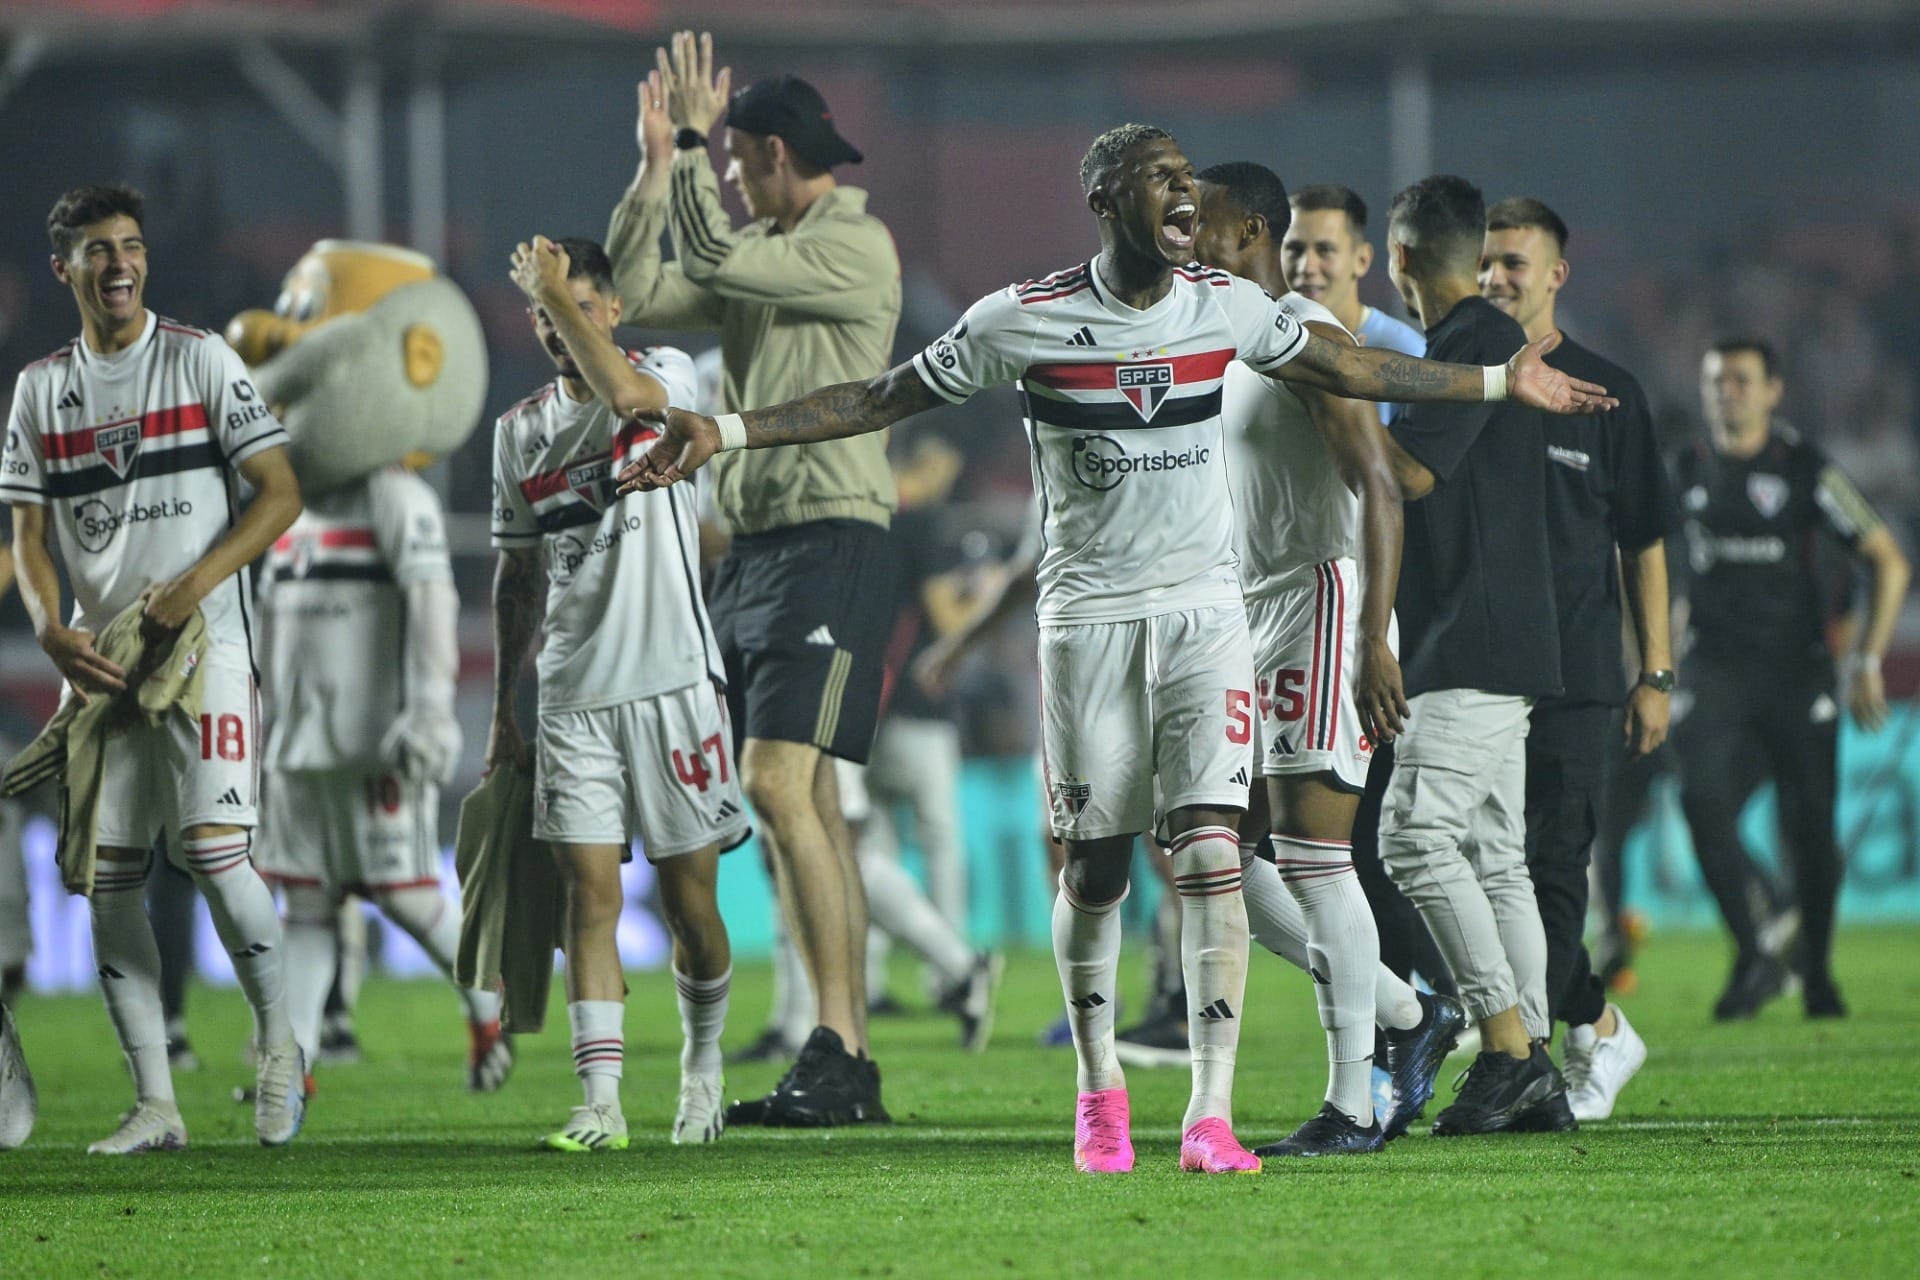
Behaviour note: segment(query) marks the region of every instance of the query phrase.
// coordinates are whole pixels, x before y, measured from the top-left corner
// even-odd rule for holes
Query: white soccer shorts
[[[439,789],[428,782],[408,782],[394,773],[348,770],[270,772],[266,780],[261,837],[255,847],[255,861],[262,874],[279,885],[320,887],[336,894],[348,892],[369,896],[375,892],[440,885],[438,826]]]
[[[728,850],[748,837],[750,824],[733,754],[732,736],[723,697],[705,682],[656,696],[591,710],[543,713],[538,720],[534,836],[554,843],[623,845],[637,835],[650,862],[691,852],[715,843]]]
[[[1312,566],[1312,574],[1296,587],[1248,600],[1247,608],[1255,658],[1257,712],[1256,773],[1262,777],[1332,772],[1343,788],[1356,792],[1363,790],[1375,745],[1363,729],[1353,690],[1360,603],[1359,577],[1353,559],[1343,558]],[[1389,643],[1397,650],[1397,624],[1389,630]]]
[[[1168,811],[1192,806],[1239,810],[1246,806],[1253,752],[1253,663],[1245,612],[1237,606],[1173,612],[1139,621],[1043,626],[1040,638],[1043,746],[1052,828],[1061,839],[1086,840],[1150,831],[1155,817],[1155,774]]]
[[[250,660],[243,649],[210,646],[203,661],[201,713],[196,720],[177,708],[161,726],[142,725],[110,737],[106,742],[96,841],[99,847],[145,851],[163,831],[176,861],[178,832],[198,826],[255,827],[258,784],[258,707]]]

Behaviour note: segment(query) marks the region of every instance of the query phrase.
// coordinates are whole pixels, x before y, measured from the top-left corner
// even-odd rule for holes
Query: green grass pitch
[[[531,1146],[575,1101],[560,1003],[557,1029],[519,1041],[520,1066],[502,1094],[474,1097],[460,1088],[465,1039],[452,995],[432,983],[370,983],[360,1012],[365,1064],[324,1070],[303,1137],[285,1151],[255,1146],[249,1109],[226,1099],[250,1074],[240,1063],[245,1011],[235,992],[196,991],[191,1023],[205,1069],[177,1079],[193,1145],[185,1154],[109,1159],[83,1154],[129,1101],[126,1075],[98,998],[28,999],[18,1015],[42,1097],[41,1121],[27,1148],[0,1155],[0,1274],[6,1277],[644,1274],[666,1276],[1514,1276],[1913,1276],[1920,1266],[1920,930],[1876,926],[1843,932],[1837,969],[1855,1013],[1844,1023],[1809,1023],[1785,1000],[1748,1025],[1714,1026],[1706,1014],[1724,972],[1725,944],[1709,936],[1656,936],[1643,960],[1641,993],[1625,1005],[1652,1051],[1614,1119],[1572,1135],[1437,1140],[1417,1130],[1381,1155],[1270,1167],[1261,1177],[1207,1178],[1175,1171],[1185,1071],[1134,1071],[1130,1077],[1139,1165],[1131,1176],[1088,1179],[1071,1171],[1072,1054],[1033,1046],[1060,999],[1049,959],[1022,954],[1009,967],[995,1046],[982,1058],[956,1053],[949,1019],[931,1014],[876,1023],[875,1039],[895,1126],[828,1133],[731,1132],[713,1148],[672,1147],[664,1138],[673,1110],[679,1033],[668,976],[634,975],[624,1100],[635,1143],[625,1154],[562,1157]],[[1306,981],[1275,959],[1256,952],[1240,1059],[1237,1130],[1251,1144],[1277,1139],[1318,1106],[1324,1046]],[[734,988],[729,1045],[752,1038],[766,1009],[767,969],[744,965]],[[763,1066],[731,1073],[730,1094],[764,1091],[778,1071]],[[1122,974],[1137,990],[1142,964],[1131,955]]]

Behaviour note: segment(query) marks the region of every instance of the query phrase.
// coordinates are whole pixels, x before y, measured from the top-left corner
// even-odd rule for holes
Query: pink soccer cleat
[[[1130,1117],[1128,1096],[1124,1088],[1079,1093],[1076,1110],[1074,1167],[1081,1172],[1094,1174],[1130,1172],[1134,1165],[1134,1152],[1130,1139]]]
[[[1226,1121],[1217,1117],[1207,1117],[1198,1121],[1185,1132],[1181,1145],[1180,1168],[1184,1172],[1253,1174],[1262,1171],[1261,1159],[1242,1146]]]

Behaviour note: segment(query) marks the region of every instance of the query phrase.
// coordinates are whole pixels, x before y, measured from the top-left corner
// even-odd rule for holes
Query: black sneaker
[[[1384,1143],[1402,1136],[1423,1111],[1433,1094],[1437,1075],[1468,1021],[1462,1004],[1450,996],[1420,992],[1416,994],[1423,1010],[1422,1022],[1414,1028],[1403,1031],[1388,1030],[1383,1035],[1386,1051],[1383,1063],[1391,1078],[1392,1100],[1379,1119]]]
[[[1785,966],[1771,956],[1754,954],[1738,957],[1725,989],[1714,1006],[1713,1016],[1716,1021],[1733,1021],[1753,1018],[1766,1003],[1785,993],[1788,976]]]
[[[350,1018],[342,1015],[327,1018],[322,1030],[316,1056],[316,1062],[328,1065],[348,1065],[362,1063],[363,1052]]]
[[[1363,1128],[1331,1103],[1326,1103],[1316,1115],[1304,1123],[1287,1139],[1254,1149],[1254,1154],[1263,1158],[1278,1157],[1310,1157],[1368,1153],[1380,1150],[1384,1145],[1382,1126],[1378,1120]]]
[[[1191,1055],[1188,1025],[1184,1017],[1168,1012],[1151,1015],[1140,1023],[1117,1033],[1115,1040],[1115,1056],[1123,1065],[1137,1067],[1189,1067]]]
[[[1463,1075],[1464,1082],[1455,1099],[1437,1118],[1432,1133],[1439,1137],[1506,1132],[1558,1132],[1578,1129],[1569,1104],[1565,1081],[1542,1044],[1535,1043],[1529,1059],[1516,1059],[1501,1051],[1483,1051]]]
[[[955,1016],[960,1021],[960,1046],[967,1052],[981,1052],[988,1046],[994,1025],[995,1000],[1004,970],[1004,957],[996,953],[979,953],[969,974],[951,986],[939,997],[938,1008]]]
[[[905,1005],[890,992],[882,991],[878,995],[870,997],[867,1004],[867,1013],[869,1018],[893,1018],[906,1016],[909,1011]]]
[[[1802,992],[1805,1014],[1809,1019],[1836,1019],[1848,1017],[1848,1008],[1830,975],[1816,975],[1805,978]]]
[[[797,1053],[787,1042],[779,1028],[768,1027],[749,1045],[725,1056],[726,1065],[747,1065],[772,1062],[791,1061]]]
[[[202,1064],[188,1039],[183,1026],[179,1024],[170,1024],[167,1028],[167,1051],[170,1070],[178,1072],[189,1072],[198,1071]]]
[[[831,1127],[859,1123],[891,1123],[880,1098],[880,1073],[872,1060],[847,1053],[843,1039],[830,1029],[817,1026],[792,1066],[773,1091],[759,1099],[737,1102],[727,1109],[726,1123],[778,1127]]]

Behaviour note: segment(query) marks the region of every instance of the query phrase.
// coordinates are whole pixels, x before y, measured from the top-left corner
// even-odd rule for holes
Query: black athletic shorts
[[[737,742],[749,738],[811,744],[836,757],[864,765],[872,747],[883,684],[885,647],[893,620],[894,561],[888,532],[869,522],[834,518],[736,538],[714,579],[710,610],[726,669],[729,710]]]

